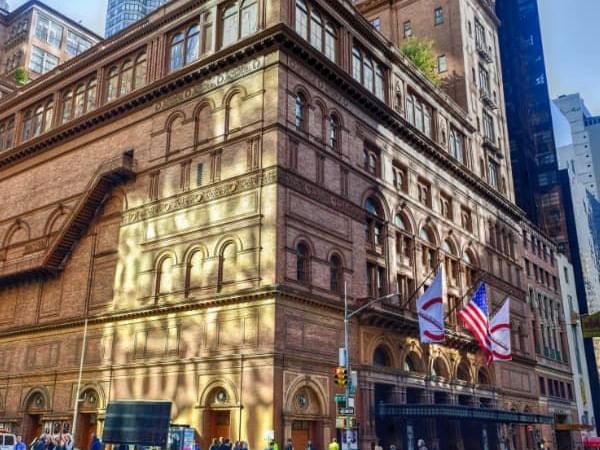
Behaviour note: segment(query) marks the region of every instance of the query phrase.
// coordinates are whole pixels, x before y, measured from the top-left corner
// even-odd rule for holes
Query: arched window
[[[446,363],[442,360],[443,359],[439,357],[435,359],[435,360],[432,367],[432,375],[435,376],[445,378],[449,378],[448,375],[449,375],[448,370]]]
[[[156,291],[157,295],[162,295],[171,293],[173,290],[173,272],[175,260],[171,257],[165,257],[160,263],[158,268],[157,275],[157,282]]]
[[[138,89],[145,86],[146,82],[147,66],[147,62],[146,53],[144,52],[139,55],[136,60],[135,65],[134,89]]]
[[[204,105],[197,112],[195,116],[195,143],[201,143],[205,142],[211,138],[212,134],[211,111],[209,105]]]
[[[425,271],[428,272],[433,270],[437,265],[437,256],[436,243],[433,232],[429,227],[423,227],[420,232],[420,237],[423,241],[422,248],[422,263]]]
[[[110,101],[118,97],[119,73],[119,69],[115,66],[110,69],[109,71],[107,85],[107,101]]]
[[[222,251],[220,286],[224,284],[235,282],[238,267],[237,266],[237,249],[235,244],[231,242],[224,247]]]
[[[197,60],[199,56],[199,43],[200,33],[198,25],[194,25],[189,28],[186,35],[186,39],[185,64],[189,64]]]
[[[126,60],[123,64],[121,71],[120,88],[119,95],[122,96],[127,94],[132,91],[133,87],[133,64],[131,60]]]
[[[468,365],[466,363],[462,362],[463,363],[460,363],[457,369],[457,379],[468,383],[471,382],[471,378]]]
[[[419,363],[418,364],[419,359],[418,355],[413,352],[411,352],[406,355],[403,366],[403,370],[406,372],[421,372],[420,368]]]
[[[323,43],[322,41],[323,37],[323,24],[321,16],[319,12],[313,7],[311,13],[310,36],[310,42],[312,46],[321,51]]]
[[[380,345],[375,350],[373,354],[373,365],[376,366],[387,367],[391,367],[391,360],[390,356],[388,352],[384,347]]]
[[[204,259],[201,251],[195,251],[189,259],[188,263],[186,281],[187,290],[197,288],[202,286],[203,266]]]
[[[328,121],[329,129],[329,146],[335,150],[339,150],[339,122],[335,114],[331,114]]]
[[[0,122],[0,151],[8,149],[12,147],[13,145],[14,128],[15,124],[14,117],[12,117],[7,120]]]
[[[202,39],[202,53],[207,53],[212,51],[212,41],[213,43],[212,37],[213,33],[212,16],[210,12],[207,12],[203,14],[201,21]]]
[[[255,33],[257,29],[257,0],[244,0],[242,4],[241,11],[241,30],[240,34],[242,38],[251,34]]]
[[[368,213],[366,223],[366,236],[367,242],[373,245],[379,246],[383,244],[383,211],[378,201],[371,197],[368,197],[365,203],[365,208]]]
[[[227,112],[228,128],[228,132],[230,133],[240,129],[242,124],[242,115],[241,111],[242,105],[242,96],[239,91],[231,96],[228,102]]]
[[[477,271],[476,266],[476,261],[470,250],[466,250],[463,255],[463,262],[465,265],[465,287],[468,289],[473,286],[476,281],[476,275]]]
[[[325,30],[325,45],[324,52],[326,57],[330,60],[334,62],[336,61],[337,45],[337,34],[336,29],[331,23],[327,23]]]
[[[22,134],[23,140],[27,140],[39,135],[44,132],[48,131],[52,127],[53,107],[53,100],[50,100],[43,104],[39,104],[25,112],[24,115]]]
[[[411,234],[411,228],[409,222],[403,214],[395,214],[394,223],[399,230],[396,234],[396,255],[401,265],[409,267],[413,266],[413,237]]]
[[[343,280],[343,276],[341,260],[338,255],[332,255],[330,258],[330,290],[338,293],[341,291]]]
[[[238,10],[237,3],[233,2],[235,3],[231,3],[224,8],[222,14],[222,38],[221,42],[223,47],[230,45],[236,42],[238,38]]]
[[[441,248],[444,253],[445,253],[444,258],[445,271],[447,278],[448,284],[454,287],[458,286],[459,268],[459,260],[457,254],[455,245],[447,239],[443,241]]]
[[[295,28],[297,33],[305,39],[309,38],[308,37],[308,11],[305,0],[296,0],[295,19]]]
[[[35,109],[33,121],[33,135],[36,136],[40,134],[41,134],[43,128],[44,110],[43,106],[40,105]]]
[[[171,40],[170,66],[170,71],[174,71],[184,66],[184,34],[180,32],[174,35]]]
[[[23,119],[22,138],[24,141],[29,139],[32,137],[33,125],[33,110],[29,110],[25,112]]]
[[[72,104],[73,96],[73,91],[70,89],[63,94],[62,103],[62,109],[61,122],[64,123],[71,120],[73,111],[72,110],[73,102]]]
[[[307,245],[304,243],[299,243],[296,248],[296,273],[297,281],[301,282],[308,283],[309,279],[309,253]]]
[[[297,93],[295,100],[294,116],[297,129],[305,130],[306,122],[306,99],[302,93]]]

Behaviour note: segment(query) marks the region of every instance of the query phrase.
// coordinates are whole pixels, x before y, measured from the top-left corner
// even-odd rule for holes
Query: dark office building
[[[564,214],[561,189],[559,181],[552,121],[538,11],[536,0],[496,1],[496,10],[501,22],[499,35],[509,138],[516,200],[519,206],[525,210],[529,218],[540,227],[557,242],[561,251],[570,257],[567,228]]]
[[[107,38],[122,30],[128,26],[144,17],[167,1],[168,0],[109,0],[108,5],[105,28],[105,35]]]

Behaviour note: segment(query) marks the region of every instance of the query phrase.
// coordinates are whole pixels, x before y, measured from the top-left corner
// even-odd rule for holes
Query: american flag
[[[459,316],[470,330],[477,340],[489,364],[492,359],[492,342],[489,325],[486,287],[485,283],[481,283],[479,287],[466,307],[459,312]]]

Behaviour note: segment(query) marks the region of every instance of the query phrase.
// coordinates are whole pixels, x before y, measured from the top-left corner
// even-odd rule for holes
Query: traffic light
[[[348,383],[348,372],[346,368],[342,367],[337,367],[335,371],[335,383],[340,386],[346,386]]]

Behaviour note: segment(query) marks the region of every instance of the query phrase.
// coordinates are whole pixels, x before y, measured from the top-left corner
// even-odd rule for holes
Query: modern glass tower
[[[109,0],[108,3],[105,30],[105,35],[107,38],[117,33],[131,24],[139,20],[169,0]]]

